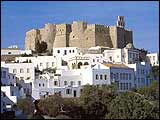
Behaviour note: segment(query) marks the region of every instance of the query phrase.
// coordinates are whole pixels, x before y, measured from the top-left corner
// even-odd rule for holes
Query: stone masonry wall
[[[125,47],[128,42],[133,43],[133,36],[132,31],[127,30],[124,28],[123,28],[116,26],[108,26],[93,24],[88,24],[85,22],[79,21],[75,21],[71,24],[57,24],[59,25],[51,24],[45,24],[45,27],[40,29],[34,29],[27,32],[26,31],[25,44],[25,49],[35,50],[35,45],[38,40],[41,42],[41,41],[45,41],[46,42],[48,46],[48,50],[50,50],[51,51],[53,47],[72,47],[87,48],[97,46],[101,46],[115,48],[121,48]]]

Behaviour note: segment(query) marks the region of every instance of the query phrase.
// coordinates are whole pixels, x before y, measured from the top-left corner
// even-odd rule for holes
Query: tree
[[[145,96],[147,99],[152,100],[158,100],[159,102],[159,82],[157,81],[153,81],[151,85],[150,86],[146,86],[142,88],[137,89],[137,92]]]
[[[36,47],[35,48],[37,53],[42,53],[46,51],[47,49],[47,43],[43,41],[42,41],[40,44],[39,39],[36,44]]]
[[[40,111],[44,114],[46,114],[53,117],[57,116],[60,112],[60,109],[62,105],[62,97],[58,95],[53,95],[44,99],[41,99],[39,103],[38,104]]]
[[[150,101],[145,99],[143,96],[133,92],[125,92],[127,93],[122,93],[118,95],[115,99],[111,101],[109,111],[110,112],[106,113],[105,119],[157,119],[159,115],[159,109]]]
[[[22,110],[25,114],[31,114],[34,110],[34,105],[32,103],[32,99],[28,98],[24,98],[26,99],[22,99],[18,100],[17,105],[18,108]]]
[[[42,41],[40,45],[40,47],[42,50],[42,52],[45,52],[47,49],[47,43],[43,41]]]
[[[83,112],[82,108],[78,103],[78,98],[63,98],[63,105],[61,109],[61,114],[65,115],[71,118],[77,119],[81,119],[82,117]]]
[[[41,53],[42,52],[41,49],[41,45],[39,41],[40,40],[38,40],[35,47],[36,52]]]
[[[84,110],[85,114],[84,118],[93,119],[91,118],[96,119],[103,119],[105,114],[108,110],[108,108],[107,108],[109,103],[113,98],[114,100],[114,89],[113,85],[111,86],[99,86],[89,85],[85,85],[83,89],[79,100],[80,102],[80,104]]]

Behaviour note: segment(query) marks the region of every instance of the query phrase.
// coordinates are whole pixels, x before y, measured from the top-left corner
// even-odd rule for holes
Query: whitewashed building
[[[36,56],[32,57],[16,57],[16,62],[22,63],[23,62],[32,62],[34,65],[34,67],[42,71],[43,69],[52,68],[61,68],[62,62],[62,61],[61,57],[55,56]]]
[[[134,84],[135,88],[140,88],[141,87],[150,85],[152,81],[151,71],[151,67],[149,63],[147,62],[140,62],[138,63],[132,64],[128,64],[127,66],[134,69],[135,73],[135,78],[134,82],[135,80]]]
[[[35,71],[33,63],[9,63],[1,62],[1,66],[4,67],[8,68],[9,69],[9,73],[15,74],[15,76],[16,76],[18,80],[23,80],[27,83],[28,83],[32,82],[35,78]]]
[[[39,78],[34,81],[33,82],[32,93],[32,97],[35,99],[39,99],[42,97],[43,97],[57,93],[61,94],[63,98],[64,97],[78,97],[80,96],[80,92],[83,86],[88,84],[89,85],[104,85],[102,84],[110,85],[112,81],[113,82],[116,82],[118,86],[120,91],[125,91],[129,90],[134,87],[134,70],[124,65],[101,64],[99,63],[93,66],[88,65],[84,66],[81,66],[81,69],[65,70],[57,70],[55,74],[50,74],[40,75]]]
[[[104,58],[105,61],[107,62],[116,63],[131,64],[135,63],[139,61],[139,51],[137,49],[130,47],[132,48],[126,47],[122,49],[116,49],[116,48],[114,49],[104,50],[103,54]]]
[[[53,48],[53,56],[58,56],[63,57],[72,56],[81,55],[81,50],[79,48],[75,47],[63,47],[59,48]]]
[[[159,66],[159,53],[149,53],[151,54],[147,54],[148,61],[149,61],[152,66]]]

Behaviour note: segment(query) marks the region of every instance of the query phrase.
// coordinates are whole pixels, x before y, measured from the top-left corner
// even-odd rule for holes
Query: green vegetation
[[[37,53],[42,53],[46,52],[47,48],[47,43],[43,41],[41,43],[38,41],[37,41],[36,45],[36,49],[35,47]]]
[[[40,115],[45,115],[53,117],[55,117],[55,119],[70,119],[68,118],[77,119],[130,119],[159,119],[159,83],[155,80],[150,86],[144,87],[133,91],[129,91],[124,93],[120,93],[116,92],[117,88],[115,84],[98,86],[88,85],[84,86],[81,92],[81,96],[78,98],[62,98],[60,95],[56,94],[40,100],[38,103],[38,107],[40,111],[38,117],[43,117]],[[32,102],[22,100],[24,101],[22,102],[18,102],[18,106],[26,113],[31,113],[33,108],[30,104]],[[33,118],[33,117],[32,113],[29,118]]]
[[[32,57],[34,55],[30,54],[29,55],[25,53],[20,55],[22,56],[20,57]]]
[[[28,98],[24,99],[18,100],[17,105],[18,108],[24,112],[22,113],[29,114],[33,113],[34,109],[34,104],[33,106],[31,98]]]

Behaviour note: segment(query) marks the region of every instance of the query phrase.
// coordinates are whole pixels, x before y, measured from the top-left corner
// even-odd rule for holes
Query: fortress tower
[[[56,25],[56,33],[55,40],[52,47],[69,47],[69,35],[71,31],[71,25],[69,24],[58,24],[60,25]]]
[[[46,48],[50,51],[51,51],[53,47],[72,47],[87,48],[97,46],[101,46],[115,48],[124,48],[128,43],[132,43],[133,45],[133,34],[131,30],[129,30],[125,29],[125,25],[124,18],[123,16],[118,16],[117,23],[118,24],[113,26],[109,26],[94,24],[87,24],[86,22],[80,21],[75,21],[71,24],[57,24],[59,25],[51,24],[45,24],[45,27],[40,29],[35,29],[31,30],[26,33],[25,43],[25,47],[26,49],[35,50],[36,43],[39,39],[40,43],[42,41],[46,41],[48,48]]]

